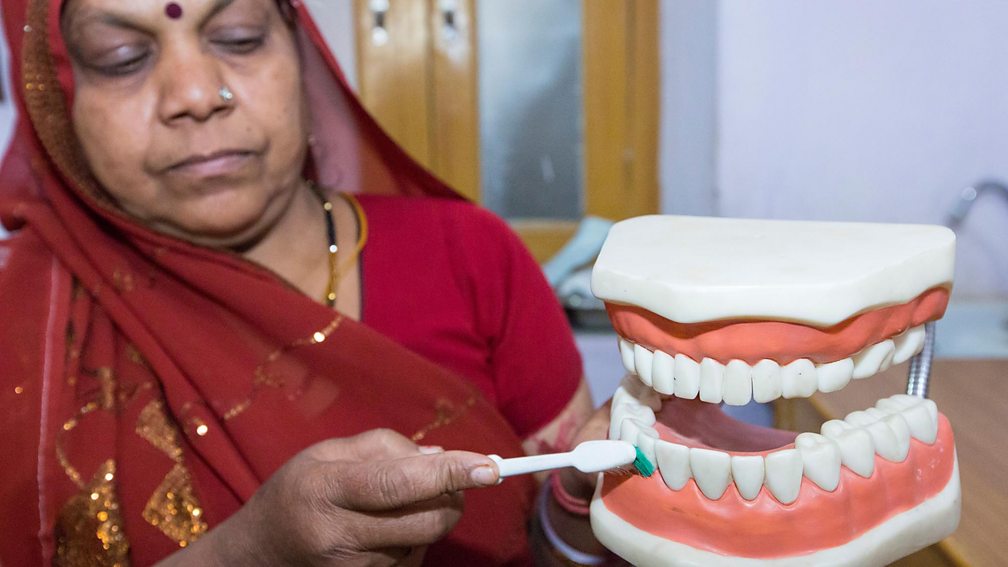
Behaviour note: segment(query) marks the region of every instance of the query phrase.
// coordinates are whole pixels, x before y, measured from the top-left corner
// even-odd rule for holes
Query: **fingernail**
[[[418,450],[421,454],[430,455],[437,454],[445,452],[444,451],[443,447],[437,446],[419,446]]]
[[[472,480],[479,485],[488,486],[496,484],[497,480],[497,474],[490,466],[479,466],[471,471],[470,475]]]

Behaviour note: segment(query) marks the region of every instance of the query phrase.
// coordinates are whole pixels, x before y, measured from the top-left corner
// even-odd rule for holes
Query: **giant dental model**
[[[605,304],[617,333],[623,362],[630,373],[613,396],[609,437],[634,442],[657,466],[658,474],[649,477],[603,474],[590,509],[593,530],[602,543],[635,565],[883,565],[950,535],[959,521],[960,489],[954,442],[948,420],[923,396],[897,395],[879,400],[875,406],[823,424],[820,433],[795,433],[742,424],[723,414],[718,404],[740,405],[835,391],[913,357],[925,344],[925,324],[943,316],[952,282],[955,238],[949,229],[932,226],[778,221],[652,216],[624,221],[613,226],[593,270],[592,290]]]

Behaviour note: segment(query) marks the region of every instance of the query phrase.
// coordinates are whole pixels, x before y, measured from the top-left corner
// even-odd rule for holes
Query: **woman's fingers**
[[[437,454],[404,457],[388,460],[364,461],[356,463],[341,463],[334,470],[330,485],[330,499],[339,506],[364,512],[378,512],[404,508],[444,495],[470,488],[494,485],[498,480],[497,469],[489,458],[481,454],[459,451],[450,451]]]
[[[330,439],[317,443],[305,451],[309,457],[322,461],[347,461],[370,462],[422,454],[421,448],[404,436],[390,429],[373,429],[351,437]]]
[[[410,507],[392,511],[369,514],[362,524],[369,525],[368,529],[359,530],[357,534],[357,544],[363,549],[386,548],[392,546],[399,548],[425,546],[445,536],[455,525],[461,517],[463,509],[462,495],[459,493],[444,495]]]

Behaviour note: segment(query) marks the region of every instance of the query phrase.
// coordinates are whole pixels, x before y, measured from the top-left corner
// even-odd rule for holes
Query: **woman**
[[[0,174],[0,216],[16,233],[0,254],[0,372],[5,461],[0,562],[5,564],[62,563],[358,563],[504,564],[528,561],[527,525],[535,486],[527,477],[467,493],[461,520],[459,490],[496,484],[497,472],[485,454],[516,455],[566,446],[591,413],[571,335],[536,266],[501,222],[464,201],[414,163],[378,129],[347,88],[304,6],[268,0],[188,0],[137,2],[114,0],[4,0],[4,20],[21,86],[21,120]],[[584,537],[587,524],[567,495],[565,513],[549,502],[565,536]],[[584,494],[591,486],[570,475],[553,486]]]

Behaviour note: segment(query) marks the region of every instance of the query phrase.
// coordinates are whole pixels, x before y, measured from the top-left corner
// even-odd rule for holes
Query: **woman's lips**
[[[169,167],[167,173],[196,178],[204,178],[228,176],[238,173],[251,164],[255,156],[253,152],[241,150],[226,150],[204,155],[197,155],[191,156]]]

